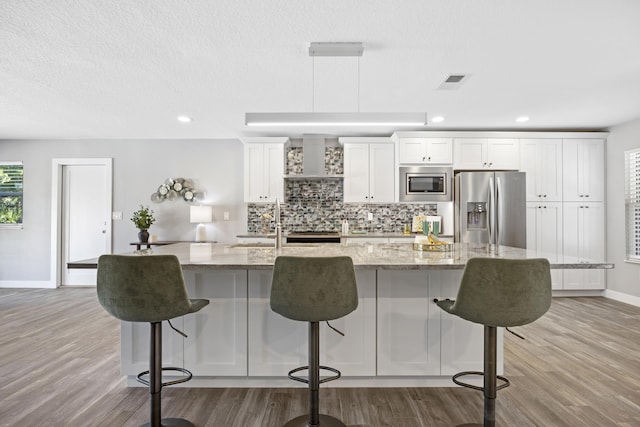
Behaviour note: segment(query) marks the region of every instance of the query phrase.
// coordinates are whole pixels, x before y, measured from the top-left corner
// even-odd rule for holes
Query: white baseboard
[[[640,307],[640,297],[638,297],[611,290],[607,289],[604,294],[605,297],[618,301],[632,305]]]
[[[12,280],[4,280],[0,282],[0,288],[54,288],[56,287],[54,283],[50,281],[32,281],[26,280],[28,281]]]

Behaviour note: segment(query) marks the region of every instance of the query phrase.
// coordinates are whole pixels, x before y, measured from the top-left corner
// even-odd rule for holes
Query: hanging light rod
[[[362,56],[364,48],[362,42],[312,42],[309,46],[309,56]]]
[[[427,114],[423,112],[399,113],[367,113],[354,112],[350,113],[245,113],[245,124],[248,126],[423,126],[427,125]]]

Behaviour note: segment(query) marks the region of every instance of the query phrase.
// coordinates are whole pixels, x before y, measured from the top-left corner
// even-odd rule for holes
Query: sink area
[[[233,244],[228,247],[232,248],[274,248],[274,243],[259,243],[241,243]],[[316,243],[283,243],[282,247],[316,247],[320,245]]]

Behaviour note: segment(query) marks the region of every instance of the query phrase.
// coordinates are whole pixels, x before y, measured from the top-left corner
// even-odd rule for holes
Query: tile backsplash
[[[290,232],[309,231],[340,231],[342,222],[345,218],[349,222],[350,230],[364,230],[370,232],[401,232],[404,224],[412,222],[413,215],[437,215],[437,204],[369,204],[343,203],[343,179],[286,179],[285,184],[285,199],[281,205],[281,218],[283,229]],[[274,214],[275,204],[252,204],[248,205],[248,215],[247,232],[273,232],[275,228]],[[343,174],[343,147],[325,147],[325,169],[328,174]],[[291,175],[298,175],[302,173],[302,147],[288,147],[286,159],[286,174]],[[370,212],[374,216],[372,221],[367,220]]]

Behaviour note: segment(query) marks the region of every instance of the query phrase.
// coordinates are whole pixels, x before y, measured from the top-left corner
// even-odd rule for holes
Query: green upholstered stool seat
[[[308,365],[291,370],[288,374],[291,379],[309,384],[309,414],[295,418],[286,423],[285,427],[321,426],[326,427],[345,427],[344,423],[334,417],[319,414],[319,384],[337,379],[342,375],[336,369],[319,365],[319,322],[341,318],[354,311],[358,305],[358,297],[353,263],[351,257],[303,257],[281,256],[276,259],[273,271],[270,304],[273,311],[289,319],[309,322],[309,342]],[[336,375],[320,380],[320,369],[331,371]],[[308,370],[308,380],[292,375],[302,370]]]
[[[192,373],[183,368],[171,367],[162,367],[161,322],[199,311],[210,302],[205,299],[189,299],[187,293],[181,268],[178,258],[173,255],[156,255],[144,256],[122,255],[102,255],[98,261],[97,288],[98,300],[105,310],[115,318],[125,321],[150,323],[150,369],[138,375],[138,380],[150,388],[150,421],[147,425],[154,427],[167,426],[194,426],[189,421],[175,418],[161,419],[161,409],[160,400],[162,387],[187,381],[192,377]],[[188,376],[170,382],[162,383],[162,370],[180,371]],[[148,374],[149,380],[142,378]]]
[[[436,304],[445,311],[469,321],[484,325],[484,372],[468,371],[454,375],[453,380],[456,384],[483,391],[485,396],[484,427],[495,426],[495,405],[496,391],[509,385],[509,381],[505,377],[496,375],[497,327],[512,327],[525,325],[534,321],[546,313],[550,307],[552,296],[549,260],[543,259],[517,259],[471,258],[466,264],[456,300],[436,300]],[[462,382],[458,378],[467,375],[482,375],[484,379],[484,386],[480,387]],[[498,387],[496,379],[503,380],[502,384]]]

